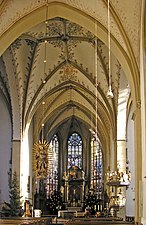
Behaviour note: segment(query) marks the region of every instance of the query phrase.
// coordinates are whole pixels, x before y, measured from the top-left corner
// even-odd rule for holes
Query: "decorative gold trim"
[[[48,168],[49,164],[48,155],[49,144],[46,140],[42,140],[40,141],[39,139],[39,142],[34,144],[33,151],[33,172],[35,177],[41,179],[46,178],[47,176]]]

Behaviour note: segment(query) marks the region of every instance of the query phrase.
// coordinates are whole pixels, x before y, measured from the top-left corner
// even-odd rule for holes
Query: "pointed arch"
[[[83,145],[81,136],[78,133],[74,132],[68,137],[67,145],[68,153],[68,168],[73,167],[71,166],[76,166],[80,168],[81,169],[82,169],[82,165],[83,151]]]

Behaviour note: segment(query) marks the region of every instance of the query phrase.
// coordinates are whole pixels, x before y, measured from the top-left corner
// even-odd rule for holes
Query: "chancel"
[[[109,224],[107,223],[146,225],[146,116],[146,33],[146,0],[57,0],[10,0],[0,0],[0,151],[0,224],[38,224],[42,225],[53,224]]]

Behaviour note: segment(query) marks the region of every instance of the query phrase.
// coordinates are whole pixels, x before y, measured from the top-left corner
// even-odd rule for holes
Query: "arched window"
[[[59,148],[59,144],[57,135],[54,135],[49,144],[49,149],[48,158],[49,164],[48,171],[48,175],[47,190],[48,194],[47,192],[48,196],[52,191],[57,190],[58,186],[58,160]]]
[[[81,170],[82,166],[82,140],[80,136],[76,133],[73,133],[68,139],[68,168],[72,167],[73,166],[78,166]]]
[[[91,142],[91,189],[93,189],[99,194],[101,194],[103,190],[103,165],[102,150],[100,142],[98,138],[97,139],[93,139]]]

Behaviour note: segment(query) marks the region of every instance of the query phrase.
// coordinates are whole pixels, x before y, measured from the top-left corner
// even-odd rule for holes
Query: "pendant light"
[[[47,141],[45,140],[44,135],[44,130],[45,126],[44,122],[45,110],[45,94],[43,90],[42,97],[42,115],[43,115],[41,127],[41,140],[40,140],[34,144],[33,151],[33,169],[34,175],[36,179],[36,183],[39,183],[38,179],[42,179],[47,178],[48,174],[48,169],[49,165],[48,160],[48,153],[49,145]],[[44,40],[44,52],[43,63],[43,67],[44,79],[46,76],[46,72],[47,54],[47,40]],[[48,14],[48,3],[47,1],[46,7],[46,11],[45,28],[45,36],[47,39]],[[46,81],[47,80],[43,79],[42,84],[42,88],[44,88]]]
[[[113,98],[114,96],[112,91],[112,87],[111,72],[111,45],[110,30],[110,0],[108,0],[108,50],[109,48],[108,54],[109,58],[108,56],[109,63],[108,61],[109,64],[108,77],[109,80],[108,81],[109,83],[107,95],[107,98]]]

